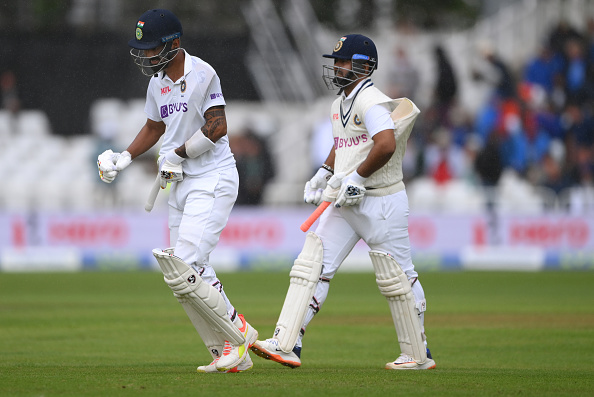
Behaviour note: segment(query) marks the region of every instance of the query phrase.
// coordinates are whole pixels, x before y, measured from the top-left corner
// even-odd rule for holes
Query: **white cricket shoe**
[[[242,327],[238,329],[241,331],[245,339],[244,343],[237,346],[226,340],[223,349],[223,353],[219,359],[215,361],[216,370],[223,372],[228,371],[238,366],[249,354],[248,352],[250,348],[258,338],[258,332],[245,320],[243,315],[239,314],[238,316],[242,323]]]
[[[429,354],[426,361],[421,364],[417,363],[412,357],[405,354],[401,354],[395,362],[390,362],[385,365],[385,369],[396,370],[417,370],[432,369],[436,368],[436,364]]]
[[[237,373],[247,371],[253,367],[253,363],[248,353],[245,358],[238,366],[225,371],[219,371],[216,367],[216,363],[219,359],[219,356],[208,365],[204,366],[200,366],[197,368],[197,372],[202,373]]]
[[[301,367],[301,362],[300,358],[301,348],[299,347],[294,347],[291,353],[284,352],[278,345],[279,341],[277,339],[271,338],[264,341],[256,341],[251,348],[255,354],[263,358],[271,360],[292,368]]]

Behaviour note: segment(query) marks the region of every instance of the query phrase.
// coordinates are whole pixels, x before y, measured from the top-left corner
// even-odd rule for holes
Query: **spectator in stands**
[[[2,108],[8,110],[13,114],[17,114],[20,110],[21,104],[19,97],[17,86],[17,81],[16,76],[12,70],[6,70],[0,77],[0,87],[2,94]]]
[[[261,204],[265,187],[269,180],[273,178],[275,174],[275,170],[270,152],[266,141],[249,128],[245,128],[243,131],[236,135],[231,136],[230,145],[236,161],[240,181],[238,195],[236,202],[239,205],[257,205]]]
[[[433,135],[434,141],[425,150],[425,158],[424,163],[426,170],[426,174],[430,175],[433,180],[439,185],[445,184],[454,179],[461,178],[464,174],[465,161],[464,158],[465,154],[462,148],[457,145],[453,144],[452,140],[451,131],[446,128],[439,128]]]
[[[594,120],[593,116],[585,112],[583,108],[575,103],[569,103],[562,117],[563,121],[563,127],[565,131],[565,142],[567,153],[567,158],[570,163],[569,167],[574,170],[575,179],[574,183],[585,184],[592,184],[594,173]]]
[[[550,47],[555,54],[564,54],[566,46],[567,41],[572,40],[584,40],[584,36],[579,31],[569,24],[567,20],[563,19],[551,30],[548,36],[548,42]]]
[[[488,42],[484,42],[479,45],[480,53],[486,62],[485,66],[489,69],[481,69],[475,68],[472,72],[472,76],[475,81],[485,81],[494,86],[494,94],[501,99],[504,100],[512,99],[516,97],[516,83],[512,73],[509,67],[500,56],[496,54],[492,44]]]
[[[16,133],[17,125],[16,118],[21,108],[21,103],[18,92],[16,74],[11,70],[6,70],[0,76],[0,89],[2,97],[2,109],[7,110],[10,114],[12,116],[10,122],[11,123],[10,127],[13,132]]]
[[[500,134],[494,133],[490,133],[486,143],[476,156],[474,164],[474,168],[483,185],[486,189],[485,193],[486,201],[486,212],[488,217],[489,233],[489,241],[492,243],[497,243],[498,227],[498,221],[496,209],[496,197],[494,188],[498,185],[499,181],[504,169],[503,160],[501,155]]]
[[[451,108],[455,104],[458,92],[458,81],[452,65],[444,49],[441,45],[434,46],[434,58],[436,63],[437,77],[433,95],[434,104],[432,105],[436,108],[437,114],[437,118],[436,122],[441,126],[450,126],[449,113]]]
[[[392,98],[397,98],[406,97],[414,101],[416,95],[416,91],[420,80],[418,70],[412,63],[405,49],[401,46],[397,46],[394,51],[393,61],[388,65],[390,69],[388,73],[388,89],[386,94]]]
[[[523,81],[527,83],[541,86],[546,92],[549,96],[553,91],[556,76],[562,72],[563,64],[563,59],[561,54],[555,54],[551,47],[547,45],[542,45],[539,50],[538,54],[530,59],[524,69],[523,77]]]
[[[577,103],[582,104],[592,97],[591,92],[591,87],[592,83],[588,73],[589,67],[582,41],[575,39],[571,39],[566,42],[565,47],[566,63],[563,71],[563,75],[565,83],[566,94],[568,101],[572,101]]]
[[[554,140],[549,147],[549,151],[545,155],[542,160],[539,170],[541,170],[540,180],[537,183],[552,190],[559,195],[572,186],[571,178],[565,165],[566,164],[565,145],[559,140]]]

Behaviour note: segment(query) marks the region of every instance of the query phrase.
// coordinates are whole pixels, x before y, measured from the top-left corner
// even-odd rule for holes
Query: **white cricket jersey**
[[[188,54],[183,50],[185,54],[184,69],[184,75],[174,83],[164,71],[151,78],[147,91],[145,110],[148,118],[154,121],[161,121],[167,124],[159,154],[162,155],[181,146],[205,124],[204,114],[209,108],[226,104],[223,96],[219,78],[215,71],[210,65],[199,58]],[[197,176],[211,172],[216,169],[221,170],[235,166],[235,160],[229,146],[228,136],[226,135],[217,141],[214,148],[193,159],[186,159],[182,164],[184,174],[191,176]]]
[[[348,97],[342,95],[334,101],[331,107],[331,115],[336,156],[334,164],[335,173],[351,173],[356,170],[367,157],[374,143],[365,123],[365,118],[371,108],[378,105],[383,106],[391,113],[400,105],[405,98],[393,100],[374,87],[372,81],[368,79],[358,84]],[[404,189],[402,169],[402,163],[407,141],[419,111],[410,100],[406,99],[410,105],[411,110],[394,122],[396,145],[396,150],[389,162],[366,179],[365,186],[368,190],[366,195],[380,195],[391,194]],[[372,124],[369,119],[368,124]]]

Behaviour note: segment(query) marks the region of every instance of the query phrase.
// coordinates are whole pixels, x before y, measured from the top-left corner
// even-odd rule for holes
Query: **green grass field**
[[[339,273],[332,283],[328,300],[309,328],[305,340],[301,368],[290,369],[252,355],[255,365],[251,371],[238,374],[197,374],[195,367],[210,362],[210,357],[186,316],[158,273],[148,272],[115,273],[85,272],[60,274],[0,274],[0,396],[373,396],[404,395],[460,396],[585,396],[594,394],[594,272],[489,273],[485,272],[448,272],[423,274],[421,279],[428,299],[426,326],[430,346],[438,369],[430,371],[389,371],[382,369],[385,363],[398,357],[398,347],[387,304],[377,289],[373,274]],[[288,284],[286,273],[253,273],[219,274],[232,301],[264,338],[271,336]]]

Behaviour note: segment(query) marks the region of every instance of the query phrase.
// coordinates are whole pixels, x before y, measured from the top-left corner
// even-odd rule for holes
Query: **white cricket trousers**
[[[323,250],[323,262],[321,276],[302,328],[304,331],[313,316],[317,313],[327,297],[329,289],[329,282],[334,276],[342,263],[352,250],[359,240],[363,239],[371,249],[387,253],[393,256],[407,276],[409,280],[418,277],[412,262],[408,225],[409,206],[406,190],[394,194],[380,197],[365,196],[359,205],[336,208],[332,205],[321,215],[319,224],[315,232],[322,240]],[[412,286],[417,308],[420,313],[421,325],[424,321],[425,297],[420,281],[416,280]],[[301,346],[301,337],[296,345]]]
[[[381,251],[392,255],[410,279],[418,276],[414,268],[411,257],[411,250],[408,229],[408,219],[409,211],[408,198],[405,190],[394,194],[380,197],[366,196],[359,205],[336,208],[332,205],[322,214],[319,224],[315,232],[322,240],[324,252],[322,276],[329,279],[333,277],[344,260],[359,240],[363,239],[371,249]]]
[[[168,202],[169,208],[169,217],[168,221],[171,246],[175,247],[174,251],[175,255],[194,268],[200,275],[202,279],[220,291],[226,301],[228,314],[233,317],[234,309],[225,294],[221,283],[214,270],[209,264],[209,256],[218,243],[221,234],[228,221],[232,209],[238,194],[239,179],[237,169],[233,167],[223,170],[218,170],[199,177],[191,177],[185,176],[182,181],[172,183]]]

